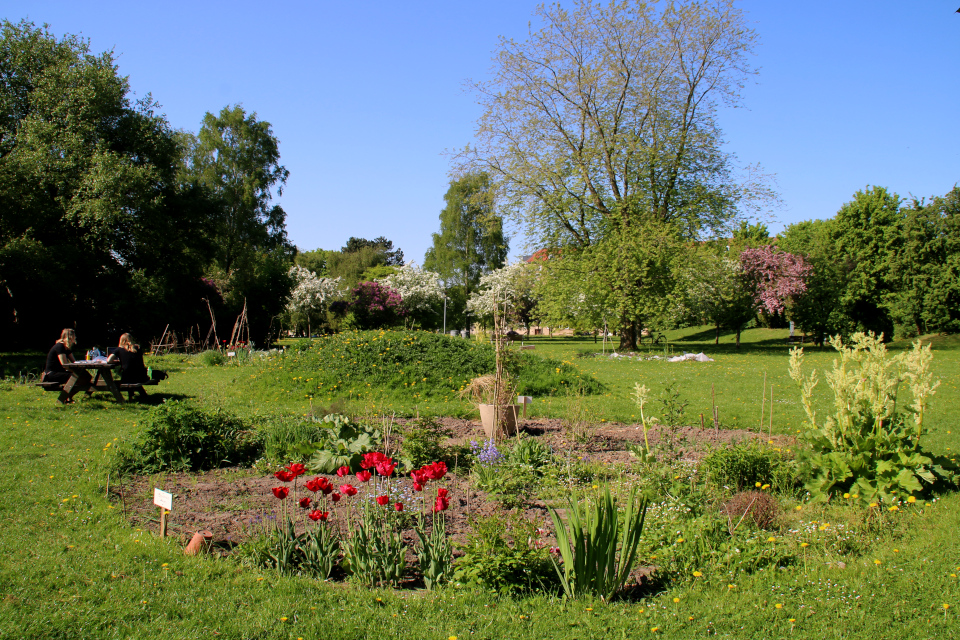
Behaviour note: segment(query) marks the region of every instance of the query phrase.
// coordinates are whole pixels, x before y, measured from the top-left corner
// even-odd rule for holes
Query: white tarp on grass
[[[668,362],[677,362],[690,360],[700,362],[713,362],[714,360],[706,355],[702,352],[698,353],[699,354],[685,353],[680,356],[676,356],[668,359]]]

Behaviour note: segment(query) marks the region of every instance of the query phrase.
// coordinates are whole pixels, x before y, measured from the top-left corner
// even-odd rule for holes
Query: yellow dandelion
[[[755,485],[756,488],[760,488],[762,485],[760,482],[756,482]]]
[[[797,505],[796,508],[797,512],[798,511],[802,510],[802,505]]]
[[[683,537],[677,539],[677,543],[683,543],[685,541]]]
[[[776,542],[776,538],[771,536],[766,540],[769,542]]]
[[[731,590],[736,588],[736,585],[734,584],[728,584],[728,589],[730,589]]]
[[[659,631],[659,627],[655,626],[656,627],[651,627],[650,631],[653,633],[655,633]]]
[[[783,608],[783,604],[782,603],[779,603],[775,604],[775,606],[776,609],[781,609]]]
[[[289,619],[286,617],[281,617],[280,620],[281,622],[285,622]]]
[[[804,542],[799,545],[803,548],[805,548],[809,546],[809,543]]]
[[[916,502],[916,498],[914,496],[910,496],[907,498],[907,502],[912,504]]]
[[[844,493],[843,496],[844,499],[849,499],[851,497],[849,493]]]
[[[674,603],[678,603],[680,602],[680,598],[678,597],[674,597],[673,600]]]
[[[702,577],[702,572],[698,571],[693,571],[693,576],[696,577]]]
[[[875,565],[881,565],[881,561],[879,559],[875,559],[874,562]]]
[[[762,490],[766,490],[770,489],[770,484],[763,484],[761,487]]]
[[[872,508],[876,508],[878,505],[879,504],[875,502],[871,502],[869,506]]]
[[[893,506],[889,507],[889,511],[893,512],[899,510],[899,507],[896,505],[891,505]]]

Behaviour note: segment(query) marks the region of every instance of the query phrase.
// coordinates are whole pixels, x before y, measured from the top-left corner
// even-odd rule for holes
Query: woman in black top
[[[138,345],[134,344],[131,334],[125,333],[120,337],[119,346],[108,358],[108,362],[121,362],[121,381],[126,384],[146,382],[148,380],[147,371]]]
[[[69,328],[64,328],[60,338],[49,351],[42,380],[44,382],[52,382],[65,383],[71,378],[71,373],[64,368],[62,364],[77,362],[71,350],[77,343],[75,331]],[[65,403],[73,403],[72,396],[78,391],[85,387],[81,384],[76,384],[65,401]],[[89,382],[91,378],[86,371],[81,370],[77,372],[80,382]]]

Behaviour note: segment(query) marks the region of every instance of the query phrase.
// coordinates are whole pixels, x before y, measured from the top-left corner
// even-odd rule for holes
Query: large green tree
[[[209,273],[223,293],[228,314],[239,313],[246,302],[252,337],[258,342],[265,340],[273,318],[283,311],[286,299],[293,284],[287,273],[296,250],[287,240],[284,210],[271,202],[275,193],[280,196],[289,173],[280,163],[279,143],[269,123],[236,105],[223,108],[218,115],[207,112],[197,136],[193,138],[184,175],[187,180],[205,191],[216,203],[209,230],[216,241]]]
[[[613,238],[613,242],[650,225],[670,225],[678,238],[694,238],[711,229],[719,229],[734,216],[744,190],[732,181],[733,158],[723,150],[715,110],[719,102],[736,103],[743,78],[752,71],[746,62],[756,38],[732,0],[704,3],[685,1],[656,4],[627,0],[597,6],[588,0],[577,0],[570,12],[558,5],[540,5],[535,16],[544,26],[522,42],[502,40],[494,62],[493,80],[476,85],[484,111],[478,122],[476,144],[460,154],[464,168],[488,172],[502,204],[514,214],[535,246],[586,248]],[[625,298],[616,304],[627,314],[616,319],[621,329],[621,347],[636,347],[636,326],[643,318],[632,314],[654,302],[636,303],[636,296],[660,296],[658,289],[637,292],[628,272],[634,268],[630,260],[617,260],[626,273],[614,273],[615,289]]]
[[[838,300],[839,307],[849,320],[851,329],[883,333],[886,339],[893,339],[893,318],[886,302],[896,289],[895,275],[891,268],[892,262],[902,247],[900,199],[898,195],[880,187],[870,187],[855,194],[853,200],[843,205],[834,218],[830,226],[831,238],[836,252],[834,257],[845,274],[845,283]]]
[[[445,284],[452,302],[448,310],[452,326],[462,326],[467,321],[462,317],[466,301],[477,288],[482,276],[504,266],[509,249],[501,217],[497,214],[489,176],[483,172],[467,174],[451,182],[444,198],[446,205],[440,214],[440,231],[433,234],[433,245],[425,252],[424,269],[438,273]]]
[[[47,343],[63,326],[76,326],[86,341],[105,340],[110,333],[132,329],[142,335],[169,321],[193,325],[192,308],[181,301],[201,297],[201,270],[208,247],[203,231],[207,209],[202,192],[180,186],[175,173],[183,151],[182,140],[156,112],[150,96],[135,104],[130,99],[127,78],[118,76],[111,52],[92,54],[87,42],[73,35],[60,38],[25,21],[15,24],[4,20],[0,26],[0,211],[0,299],[0,340]]]

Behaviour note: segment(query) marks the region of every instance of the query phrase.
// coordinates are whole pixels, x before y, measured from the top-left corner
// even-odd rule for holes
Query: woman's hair
[[[134,344],[133,340],[133,336],[129,333],[125,333],[121,335],[119,342],[119,346],[133,353],[136,353],[138,349],[138,345]]]
[[[66,328],[62,330],[60,338],[58,342],[62,343],[68,347],[71,347],[77,343],[76,335],[74,329],[70,328]]]

